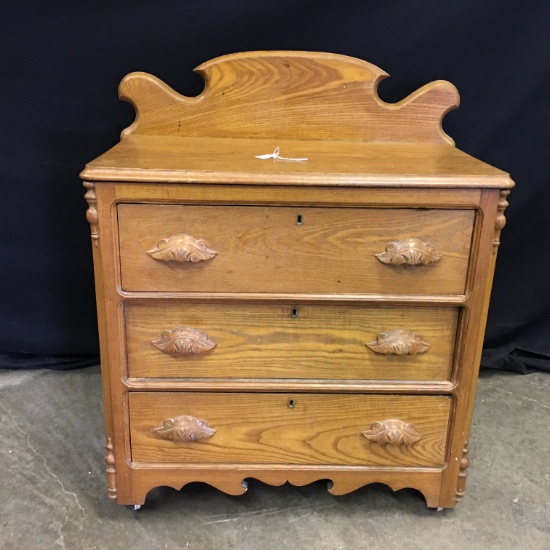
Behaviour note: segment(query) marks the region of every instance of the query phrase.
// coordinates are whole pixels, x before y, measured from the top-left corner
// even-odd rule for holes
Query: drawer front
[[[411,396],[284,394],[220,394],[137,392],[129,394],[132,461],[168,463],[304,464],[407,466],[437,467],[444,465],[446,437],[451,398],[442,396]]]
[[[210,303],[168,301],[155,303],[133,303],[125,305],[129,377],[216,378],[234,378],[420,380],[450,380],[458,314],[457,308],[378,306],[347,304]]]
[[[474,219],[474,210],[264,207],[250,206],[207,206],[120,204],[118,208],[122,288],[128,291],[164,291],[318,293],[451,294],[464,294]]]

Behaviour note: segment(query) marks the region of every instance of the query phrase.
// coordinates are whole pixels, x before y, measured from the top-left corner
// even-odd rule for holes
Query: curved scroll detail
[[[416,238],[407,238],[407,239],[390,242],[386,244],[384,252],[375,255],[382,263],[398,265],[404,264],[411,265],[427,265],[441,260],[442,254],[436,251],[435,247],[432,243]]]
[[[214,348],[217,344],[211,340],[205,332],[189,327],[177,327],[173,329],[165,331],[161,333],[160,339],[151,342],[156,348],[165,353],[174,355],[197,354],[208,351]]]
[[[153,259],[166,262],[173,261],[181,263],[186,262],[190,262],[194,263],[211,259],[218,253],[209,249],[205,241],[185,234],[178,234],[160,240],[155,247],[147,252]]]
[[[243,466],[237,468],[219,464],[211,465],[204,464],[190,469],[166,470],[160,469],[155,477],[150,476],[146,470],[139,470],[140,482],[135,485],[133,493],[135,501],[144,503],[147,494],[153,487],[168,486],[180,491],[188,483],[202,481],[227,494],[236,496],[246,493],[248,485],[247,479],[256,479],[268,485],[281,486],[287,483],[300,487],[321,480],[331,480],[327,488],[332,495],[344,495],[372,483],[383,483],[394,491],[406,488],[414,488],[423,494],[429,507],[436,508],[440,505],[440,473],[436,470],[432,472],[397,471],[380,469],[339,469],[332,467],[312,466],[309,470],[304,468],[293,468],[270,469],[264,465]]]
[[[253,51],[222,56],[202,64],[195,70],[205,79],[205,90],[197,97],[187,97],[178,93],[156,77],[142,72],[131,73],[121,81],[118,97],[133,104],[137,115],[134,123],[122,133],[122,139],[130,135],[176,135],[180,136],[291,139],[298,135],[303,139],[334,139],[333,121],[338,120],[338,135],[341,140],[440,143],[455,143],[443,132],[441,122],[445,114],[459,105],[459,95],[453,84],[441,80],[429,83],[397,103],[389,104],[380,99],[377,92],[378,83],[388,75],[383,70],[363,60],[333,53],[289,51]]]
[[[383,445],[390,444],[409,446],[412,445],[421,439],[422,435],[417,432],[415,426],[402,420],[394,419],[388,419],[373,424],[369,430],[360,433],[369,440]]]
[[[377,353],[382,354],[405,355],[414,355],[424,353],[430,348],[430,344],[426,342],[420,334],[404,330],[393,330],[377,334],[376,341],[365,344],[368,348]]]
[[[179,416],[174,418],[169,418],[163,421],[162,425],[154,429],[154,432],[164,439],[178,442],[195,441],[199,441],[210,437],[216,433],[215,429],[209,427],[206,421],[198,419],[192,416]]]

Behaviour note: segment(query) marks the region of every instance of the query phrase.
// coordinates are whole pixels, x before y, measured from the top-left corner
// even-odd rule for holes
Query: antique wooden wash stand
[[[453,507],[464,496],[471,419],[489,298],[507,196],[513,183],[508,175],[459,151],[441,128],[442,117],[460,103],[456,88],[444,80],[430,83],[395,105],[381,102],[375,88],[386,73],[365,61],[334,54],[303,52],[250,52],[213,59],[197,68],[207,85],[199,97],[183,97],[156,78],[144,73],[131,73],[120,84],[120,96],[134,105],[138,116],[114,148],[87,165],[83,173],[94,254],[106,422],[108,495],[120,504],[142,505],[150,488],[163,485],[177,488],[199,480],[235,496],[246,491],[246,477],[274,485],[301,485],[328,478],[331,494],[344,494],[372,482],[421,490],[430,508]]]

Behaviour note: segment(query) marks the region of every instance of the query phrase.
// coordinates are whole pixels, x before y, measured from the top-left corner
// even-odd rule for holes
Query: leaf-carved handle
[[[176,328],[162,332],[159,339],[150,343],[162,352],[173,355],[197,354],[212,350],[217,344],[209,339],[208,335],[204,332],[191,327],[176,327]]]
[[[369,440],[382,445],[388,444],[409,446],[414,444],[422,438],[422,434],[418,433],[414,425],[398,419],[389,419],[377,422],[372,424],[369,430],[360,433]]]
[[[411,331],[403,330],[393,330],[384,332],[378,334],[375,341],[364,344],[371,350],[380,354],[405,355],[415,355],[424,353],[430,348],[430,344],[426,342],[420,334]]]
[[[212,259],[218,252],[209,249],[205,241],[185,234],[178,234],[159,240],[155,247],[147,252],[153,259],[164,262],[174,261],[179,263],[188,262],[194,263]]]
[[[177,416],[179,417],[169,418],[164,420],[161,426],[154,428],[154,432],[159,436],[165,439],[177,442],[199,441],[210,437],[216,433],[216,430],[208,426],[207,422],[192,416]]]
[[[408,239],[394,241],[387,243],[384,252],[375,255],[381,263],[399,265],[403,264],[410,265],[427,265],[441,260],[442,254],[438,252],[432,243],[416,238],[406,238]]]

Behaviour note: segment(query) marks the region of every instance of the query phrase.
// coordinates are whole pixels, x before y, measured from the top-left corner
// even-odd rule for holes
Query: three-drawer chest
[[[328,479],[330,492],[339,495],[377,481],[396,490],[407,487],[419,490],[433,508],[452,507],[463,498],[468,464],[468,440],[492,278],[511,180],[508,175],[459,151],[440,126],[443,115],[459,105],[457,90],[445,80],[428,84],[395,105],[382,102],[375,89],[385,73],[367,62],[336,54],[274,51],[235,54],[211,60],[197,68],[207,84],[199,97],[184,97],[150,74],[132,73],[120,83],[120,96],[134,105],[138,116],[115,147],[91,163],[83,171],[94,256],[106,425],[108,495],[119,503],[139,506],[154,486],[181,487],[190,482],[205,482],[233,496],[245,492],[248,477],[273,485],[301,485]]]

